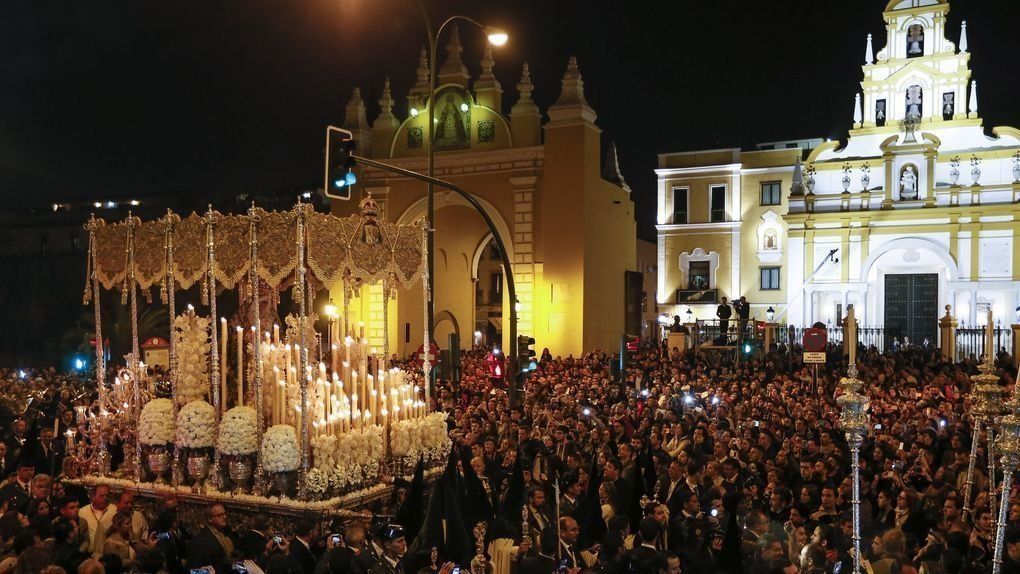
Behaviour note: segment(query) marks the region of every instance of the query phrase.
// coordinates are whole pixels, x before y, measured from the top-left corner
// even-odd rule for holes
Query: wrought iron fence
[[[986,326],[978,327],[956,328],[956,349],[958,361],[970,356],[977,358],[986,353],[985,345],[986,339]],[[993,332],[993,340],[996,354],[1001,351],[1012,352],[1012,328],[1003,327],[994,327]]]
[[[897,334],[893,330],[882,327],[858,327],[858,342],[867,347],[875,346],[881,353],[892,346],[892,340]],[[834,344],[843,344],[843,326],[826,325],[827,340]],[[791,342],[796,345],[800,344],[805,330],[811,327],[800,327],[791,325],[786,328],[788,339],[784,342]]]

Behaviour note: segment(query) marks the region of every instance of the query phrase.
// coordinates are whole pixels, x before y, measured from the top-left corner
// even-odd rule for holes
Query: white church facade
[[[852,128],[846,141],[810,140],[772,143],[753,150],[725,149],[659,155],[657,232],[659,265],[657,300],[661,313],[712,320],[719,299],[746,296],[754,316],[764,320],[771,309],[777,323],[801,326],[820,321],[834,324],[851,304],[862,326],[883,327],[894,336],[935,340],[937,320],[948,304],[964,326],[982,326],[988,308],[1008,326],[1020,304],[1020,262],[1017,241],[1020,205],[1020,129],[985,126],[979,116],[977,83],[970,75],[966,22],[957,30],[946,30],[949,2],[934,0],[891,0],[884,11],[887,44],[876,51],[868,33],[860,92],[853,96]]]

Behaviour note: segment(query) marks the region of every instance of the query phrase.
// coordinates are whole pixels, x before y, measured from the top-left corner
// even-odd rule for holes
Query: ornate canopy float
[[[430,467],[441,463],[450,449],[444,413],[429,413],[427,381],[430,367],[426,356],[422,374],[387,368],[385,343],[378,356],[363,334],[347,320],[350,298],[362,285],[383,284],[383,317],[397,287],[409,288],[426,270],[425,224],[422,220],[402,225],[379,220],[377,203],[368,195],[361,203],[361,214],[341,217],[316,212],[307,204],[298,203],[291,211],[267,211],[253,206],[245,215],[224,215],[214,210],[182,217],[169,211],[159,220],[144,222],[132,216],[113,224],[94,217],[85,225],[90,237],[85,303],[94,304],[98,404],[78,410],[78,425],[66,437],[74,465],[86,482],[134,485],[144,491],[174,491],[227,502],[231,499],[321,510],[336,509],[383,488],[377,479],[381,472],[399,473],[423,459]],[[132,349],[113,381],[107,380],[102,344],[100,291],[120,290],[122,304],[131,306]],[[156,286],[170,319],[169,372],[159,373],[139,360],[138,294],[150,301]],[[344,314],[331,318],[327,339],[313,328],[317,316],[310,311],[315,292],[343,284]],[[241,307],[230,325],[225,317],[217,321],[217,297],[236,288]],[[201,305],[178,312],[174,293],[200,285]],[[280,292],[290,289],[297,310],[280,325],[274,322]],[[109,442],[112,436],[124,441],[125,462],[111,473]]]

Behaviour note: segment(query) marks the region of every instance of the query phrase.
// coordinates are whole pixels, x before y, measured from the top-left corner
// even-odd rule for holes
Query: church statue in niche
[[[907,88],[906,95],[906,105],[907,111],[906,116],[912,116],[917,118],[921,118],[923,107],[923,95],[922,88],[918,85],[912,85]]]
[[[907,30],[907,57],[915,57],[923,55],[924,49],[924,28],[919,24],[913,24]]]
[[[777,234],[776,230],[772,229],[767,229],[764,234],[764,250],[774,250],[778,249],[778,241]]]
[[[954,114],[955,102],[955,94],[951,92],[943,93],[943,100],[942,104],[943,110],[943,120],[951,120]]]
[[[457,90],[445,90],[437,96],[435,145],[437,151],[465,149],[470,147],[470,102],[465,94]]]
[[[918,198],[917,183],[917,177],[913,165],[906,165],[901,172],[900,183],[900,199],[905,200],[914,200]]]
[[[881,127],[886,124],[886,99],[880,99],[876,101],[875,110],[876,126]]]

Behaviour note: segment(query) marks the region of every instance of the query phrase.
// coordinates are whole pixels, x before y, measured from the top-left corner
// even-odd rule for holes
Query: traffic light
[[[326,196],[333,199],[350,200],[352,192],[351,188],[357,181],[357,177],[353,170],[356,163],[352,155],[356,147],[352,132],[328,125],[325,155],[325,171],[324,192]]]
[[[533,347],[535,344],[535,339],[526,335],[520,335],[518,338],[518,364],[521,372],[528,372],[537,370],[536,353]]]

